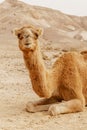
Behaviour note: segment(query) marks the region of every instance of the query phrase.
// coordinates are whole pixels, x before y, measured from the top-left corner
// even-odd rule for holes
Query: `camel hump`
[[[83,56],[86,61],[87,59],[87,51],[84,51],[80,52]]]
[[[80,52],[82,55],[87,54],[87,49],[86,51],[82,51]]]

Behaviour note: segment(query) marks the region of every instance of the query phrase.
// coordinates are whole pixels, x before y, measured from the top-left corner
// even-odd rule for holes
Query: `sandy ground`
[[[25,111],[26,103],[29,101],[38,99],[37,95],[33,92],[28,74],[28,73],[24,65],[22,54],[19,50],[17,44],[17,40],[13,38],[10,34],[10,37],[6,35],[0,35],[0,130],[55,130],[87,130],[87,109],[85,108],[84,112],[81,112],[73,114],[65,114],[52,117],[53,116],[49,116],[47,112],[29,113]]]

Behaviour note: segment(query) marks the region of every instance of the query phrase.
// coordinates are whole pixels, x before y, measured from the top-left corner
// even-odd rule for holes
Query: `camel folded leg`
[[[53,103],[58,102],[58,99],[56,98],[50,97],[52,98],[47,99],[43,99],[38,101],[32,102],[28,102],[28,104],[26,106],[26,110],[29,112],[34,112],[47,111],[51,105]]]
[[[56,115],[66,113],[70,113],[83,111],[84,107],[85,107],[84,103],[80,102],[82,101],[78,99],[71,99],[73,100],[66,101],[58,104],[54,104],[50,106],[48,111],[50,115]]]

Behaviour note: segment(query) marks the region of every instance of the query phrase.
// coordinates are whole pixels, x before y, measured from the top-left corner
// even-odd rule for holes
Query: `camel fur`
[[[39,101],[33,102],[28,102],[28,104],[26,106],[27,111],[29,112],[48,111],[49,114],[52,115],[56,115],[66,113],[79,112],[84,110],[85,106],[86,104],[87,106],[87,64],[83,55],[84,54],[82,54],[78,52],[68,52],[64,53],[61,57],[59,57],[53,65],[51,69],[47,70],[44,64],[44,63],[40,49],[39,42],[39,37],[42,33],[42,29],[40,27],[39,29],[33,26],[25,26],[16,30],[15,31],[16,36],[18,37],[19,45],[20,50],[23,52],[23,57],[28,70],[32,85],[33,89],[36,93],[38,95],[42,98],[44,98]]]

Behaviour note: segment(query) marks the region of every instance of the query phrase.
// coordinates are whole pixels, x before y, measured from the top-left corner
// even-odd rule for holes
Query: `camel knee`
[[[50,106],[48,111],[50,115],[55,115],[67,113],[72,113],[79,112],[83,111],[85,106],[84,104],[85,103],[78,99],[71,99],[73,100],[66,101],[59,104],[55,104]]]
[[[74,100],[67,101],[66,104],[67,108],[72,112],[80,112],[84,110],[85,104],[85,100],[81,99],[72,99]]]
[[[82,100],[78,100],[76,101],[72,104],[70,108],[72,109],[72,112],[79,112],[84,110],[84,106],[83,102],[80,101]]]
[[[28,102],[26,106],[26,110],[27,112],[31,112],[31,113],[35,112],[35,106],[32,102]]]
[[[55,104],[53,105],[51,105],[48,110],[49,115],[54,116],[60,114],[60,110],[57,110],[57,108]]]

